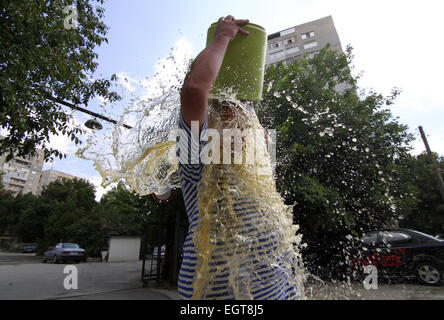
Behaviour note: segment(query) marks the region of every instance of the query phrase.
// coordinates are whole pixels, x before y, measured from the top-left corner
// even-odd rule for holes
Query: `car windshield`
[[[78,248],[80,247],[76,244],[70,243],[65,243],[61,246],[64,248]]]
[[[362,238],[363,243],[368,244],[375,244],[377,240],[377,233],[375,232],[371,232],[369,233],[365,233],[363,236],[363,240]]]
[[[418,235],[427,239],[428,240],[432,241],[436,241],[437,239],[434,237],[428,234],[423,233],[415,230],[414,233]]]
[[[406,244],[411,242],[412,241],[412,237],[410,235],[403,232],[397,231],[382,231],[381,234],[382,242],[386,244]]]

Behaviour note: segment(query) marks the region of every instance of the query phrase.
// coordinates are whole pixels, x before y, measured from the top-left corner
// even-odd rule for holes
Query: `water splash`
[[[179,106],[180,102],[179,91],[191,59],[191,48],[185,40],[180,40],[172,50],[167,58],[159,60],[155,67],[156,71],[152,78],[139,81],[132,79],[125,75],[120,75],[123,100],[113,105],[106,106],[108,110],[114,108],[123,110],[120,115],[118,123],[113,127],[109,127],[103,132],[90,132],[86,139],[86,146],[77,151],[77,155],[81,158],[93,161],[95,169],[99,172],[102,178],[102,186],[105,188],[114,183],[123,182],[131,189],[142,195],[154,193],[160,194],[172,188],[179,186],[177,173],[177,160],[174,155],[175,149],[175,137],[179,114]],[[132,129],[125,128],[123,124],[130,125]]]
[[[235,298],[250,299],[254,281],[259,279],[257,269],[265,264],[280,269],[297,289],[300,298],[309,298],[313,293],[304,289],[304,283],[308,274],[303,270],[300,253],[302,235],[297,233],[298,227],[292,224],[292,206],[285,205],[276,189],[274,177],[270,175],[258,175],[255,167],[244,163],[240,165],[205,165],[199,189],[206,191],[201,193],[198,201],[199,213],[199,229],[193,236],[198,259],[195,281],[193,282],[194,298],[206,298],[216,277],[225,271],[221,267],[214,273],[209,271],[219,255],[224,257],[225,267],[232,271],[228,280]],[[118,124],[101,132],[92,132],[87,136],[86,147],[78,150],[78,156],[84,159],[91,160],[102,178],[103,188],[122,180],[130,189],[142,195],[154,193],[162,193],[168,189],[180,186],[177,174],[178,163],[175,154],[175,140],[178,123],[180,102],[179,91],[190,62],[191,51],[185,42],[179,42],[166,59],[158,60],[153,78],[137,81],[125,75],[120,75],[124,100],[111,108],[121,109]],[[248,105],[236,100],[228,91],[223,97],[212,97],[218,100],[230,101],[238,107],[233,122],[228,125],[246,128],[263,129],[253,109]],[[240,227],[245,221],[235,210],[240,198],[254,201],[255,214],[252,218],[256,232],[242,234]],[[222,131],[220,115],[211,105],[209,111],[209,127]],[[328,110],[313,115],[294,102],[293,107],[308,115],[307,121],[316,124]],[[264,244],[274,248],[267,251],[259,250],[261,238],[273,238]],[[263,150],[255,150],[265,158],[264,164],[270,167],[269,154]],[[321,136],[333,136],[334,128],[329,128],[320,133]],[[319,278],[316,282],[319,293],[327,290]],[[275,97],[284,96],[290,103],[292,99],[283,92],[274,92]],[[328,299],[332,293],[321,293]],[[126,129],[123,124],[131,125],[132,129]]]
[[[287,292],[288,299],[294,292],[300,298],[304,298],[304,273],[300,251],[302,235],[297,233],[298,227],[292,223],[292,206],[285,205],[282,198],[277,192],[274,177],[263,173],[272,170],[258,170],[262,166],[271,168],[271,160],[264,144],[256,144],[254,152],[258,157],[253,165],[246,161],[248,149],[247,143],[243,141],[242,148],[242,164],[208,164],[204,166],[200,184],[198,206],[199,210],[198,231],[194,234],[193,241],[195,245],[197,258],[196,275],[193,285],[193,299],[205,299],[214,295],[221,280],[227,278],[229,292],[234,299],[252,299],[257,292],[265,291],[283,279],[288,283]],[[224,128],[252,129],[263,130],[252,107],[237,101],[234,105],[231,100],[230,107],[234,114],[231,120],[224,120],[222,109],[209,105],[209,128],[217,130],[222,138]],[[277,277],[271,281],[259,275],[267,270]]]

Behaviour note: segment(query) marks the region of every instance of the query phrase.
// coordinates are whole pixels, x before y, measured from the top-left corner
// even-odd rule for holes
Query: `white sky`
[[[156,61],[167,56],[170,49],[178,40],[187,41],[196,56],[204,46],[207,27],[220,17],[231,14],[238,18],[248,18],[252,22],[263,26],[269,34],[326,16],[332,16],[344,50],[349,43],[354,47],[354,63],[356,71],[364,71],[359,84],[360,88],[371,88],[386,95],[395,87],[402,88],[402,93],[391,110],[417,137],[413,153],[417,154],[425,150],[416,127],[422,125],[428,137],[432,150],[444,156],[444,131],[441,123],[444,118],[444,99],[441,79],[444,69],[442,33],[444,29],[444,1],[428,0],[419,1],[377,0],[370,1],[326,0],[297,1],[293,0],[242,0],[206,1],[202,0],[152,1],[129,0],[105,3],[106,23],[110,28],[108,35],[109,45],[99,49],[100,74],[108,78],[113,72],[141,80],[152,75]],[[71,153],[67,159],[53,163],[54,169],[90,179],[95,185],[100,180],[91,163],[76,158],[68,141],[60,139],[53,144],[62,146]],[[84,118],[76,113],[78,119]]]

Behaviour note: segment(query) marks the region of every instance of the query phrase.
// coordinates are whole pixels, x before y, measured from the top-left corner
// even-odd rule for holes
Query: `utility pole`
[[[443,201],[444,201],[444,182],[441,174],[440,169],[428,144],[426,136],[423,130],[422,126],[419,126],[419,130],[423,141],[425,145],[426,149],[429,159],[432,164],[434,168],[435,173],[435,177],[437,181],[438,185]]]

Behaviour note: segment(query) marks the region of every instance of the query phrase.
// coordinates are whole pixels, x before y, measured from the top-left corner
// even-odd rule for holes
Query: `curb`
[[[163,289],[149,288],[152,290],[157,292],[162,295],[163,295],[172,300],[181,300],[181,298],[177,290],[167,290]]]
[[[70,295],[68,295],[60,297],[54,297],[42,299],[43,300],[58,300],[74,298],[93,295],[110,293],[124,291],[132,290],[142,288],[140,287],[130,287],[132,288],[127,288],[114,290],[110,290],[93,292],[80,294]]]

